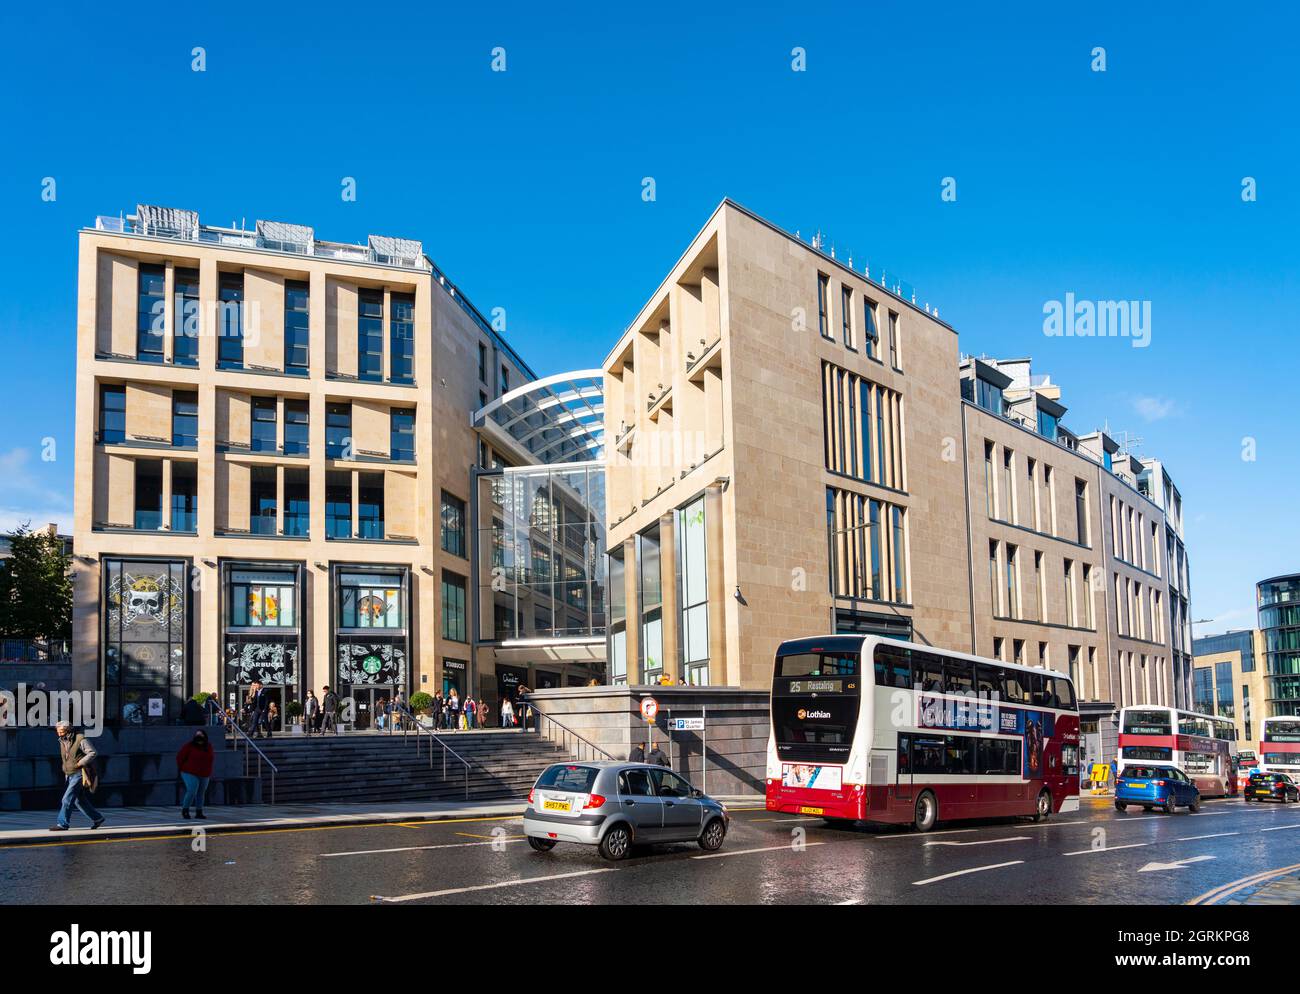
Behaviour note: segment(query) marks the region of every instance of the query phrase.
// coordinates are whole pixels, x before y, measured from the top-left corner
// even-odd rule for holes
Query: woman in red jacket
[[[190,819],[190,805],[197,801],[195,817],[204,820],[203,804],[214,761],[214,751],[204,730],[198,730],[192,740],[181,747],[177,754],[177,764],[186,789],[183,800],[181,814],[184,819]]]

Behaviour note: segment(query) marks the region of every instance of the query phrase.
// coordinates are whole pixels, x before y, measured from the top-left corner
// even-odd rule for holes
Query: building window
[[[866,355],[871,358],[877,358],[877,352],[879,336],[877,318],[877,305],[872,301],[864,297],[864,350]]]
[[[390,320],[391,357],[390,382],[401,384],[411,384],[414,380],[414,296],[410,294],[392,294]]]
[[[465,539],[465,502],[443,490],[441,496],[441,549],[462,558],[466,556]]]
[[[828,312],[829,304],[829,277],[824,274],[819,273],[817,279],[819,333],[826,338],[831,338]]]
[[[487,347],[484,343],[478,342],[478,371],[479,381],[483,383],[487,383]],[[479,406],[484,406],[486,402],[486,396],[482,392],[479,396],[483,399]]]
[[[163,508],[162,463],[161,459],[136,459],[134,466],[134,514],[133,527],[138,530],[159,530],[162,526],[162,514]]]
[[[907,602],[906,540],[906,509],[836,488],[827,488],[827,535],[831,592],[837,597],[880,602]]]
[[[284,429],[283,452],[290,455],[306,455],[309,451],[309,402],[305,400],[285,400],[284,405]]]
[[[1023,639],[1013,639],[1012,646],[1012,662],[1023,666],[1025,662],[1024,653],[1024,649],[1025,643]]]
[[[198,270],[176,269],[174,273],[173,302],[173,364],[185,366],[197,366],[198,355],[200,328],[199,275]]]
[[[823,425],[826,468],[833,472],[899,490],[905,488],[901,395],[854,373],[829,363],[823,363]]]
[[[1242,706],[1242,716],[1244,724],[1244,741],[1253,741],[1252,726],[1253,705],[1250,695],[1250,684],[1241,684],[1243,708]]]
[[[853,305],[851,288],[847,286],[842,286],[841,293],[841,314],[842,332],[844,345],[851,349],[856,349],[853,333],[852,322]]]
[[[1078,691],[1078,696],[1082,697],[1084,693],[1082,684],[1080,679],[1079,664],[1079,655],[1080,647],[1076,645],[1071,645],[1067,647],[1068,659],[1068,674]]]
[[[986,441],[984,460],[985,465],[986,509],[987,516],[991,519],[995,519],[997,515],[995,482],[994,477],[994,455],[995,447],[993,442]]]
[[[1005,569],[1006,587],[1006,599],[1008,617],[1016,618],[1020,617],[1020,609],[1017,576],[1017,546],[1008,543],[1006,550],[1006,565]]]
[[[906,557],[905,512],[898,506],[891,506],[892,534],[890,545],[890,555],[893,565],[893,601],[904,602],[908,600],[906,580]]]
[[[248,627],[297,628],[296,599],[297,588],[294,574],[232,570],[229,601],[229,625],[237,628]]]
[[[249,490],[250,518],[250,533],[260,535],[276,535],[277,499],[277,472],[274,466],[251,466]]]
[[[392,409],[390,413],[390,458],[399,461],[416,461],[415,441],[415,411],[411,409]]]
[[[339,627],[346,629],[368,628],[401,629],[405,627],[403,596],[403,577],[399,574],[365,573],[344,573],[339,575],[338,587],[339,605]]]
[[[1053,441],[1057,441],[1057,433],[1058,421],[1057,417],[1039,407],[1037,411],[1037,426],[1039,434],[1046,438]]]
[[[139,264],[138,276],[137,360],[159,363],[164,361],[165,321],[165,268],[161,265]]]
[[[350,472],[342,471],[331,471],[326,474],[325,512],[326,516],[326,537],[330,539],[347,539],[352,537],[352,481]]]
[[[1085,563],[1082,567],[1082,580],[1084,591],[1084,611],[1085,627],[1095,630],[1095,621],[1092,582],[1092,568]]]
[[[219,277],[218,365],[225,368],[242,368],[244,359],[244,281],[242,273],[221,273]]]
[[[103,443],[120,443],[125,441],[126,409],[126,394],[125,387],[121,385],[103,385],[100,389],[100,420],[99,441]]]
[[[1036,611],[1035,621],[1046,622],[1046,611],[1042,571],[1043,556],[1042,552],[1034,551],[1034,580]]]
[[[977,406],[990,412],[999,417],[1005,416],[1005,401],[1002,388],[996,386],[977,376],[976,381],[976,392],[975,397]]]
[[[358,378],[367,381],[382,381],[383,374],[383,290],[363,289],[359,292],[358,307]]]
[[[1039,511],[1038,490],[1036,471],[1036,460],[1026,457],[1028,493],[1030,501],[1028,526],[1036,530],[1041,530]]]
[[[385,478],[383,472],[377,473],[366,472],[359,474],[358,487],[358,538],[372,540],[382,540],[385,536],[384,509],[385,504],[384,493]]]
[[[1063,571],[1065,606],[1065,624],[1069,627],[1077,627],[1076,606],[1076,600],[1074,586],[1073,562],[1065,558]]]
[[[1001,637],[993,637],[993,649],[992,654],[993,658],[1005,661],[1004,656],[1004,639]]]
[[[351,404],[347,402],[341,403],[327,403],[326,408],[326,457],[331,458],[339,458],[348,459],[352,458],[352,449],[351,426],[352,419]]]
[[[294,375],[308,375],[310,355],[309,300],[309,284],[304,282],[287,281],[285,285],[284,328],[285,371]]]
[[[283,531],[285,536],[308,537],[310,528],[310,490],[308,470],[300,468],[286,468],[284,472],[284,494]]]
[[[637,536],[638,559],[640,574],[641,661],[644,678],[648,681],[652,673],[657,674],[663,670],[662,591],[662,579],[660,565],[660,540],[659,529],[656,525]]]
[[[700,498],[676,512],[676,534],[678,553],[681,558],[679,597],[681,606],[680,644],[685,678],[690,685],[706,685],[709,681],[709,627],[707,597],[706,525],[704,497]]]
[[[1092,699],[1099,700],[1101,696],[1101,690],[1098,682],[1099,678],[1097,666],[1097,655],[1095,647],[1088,646],[1088,672],[1089,678],[1088,685],[1092,691]]]
[[[1047,532],[1053,536],[1057,535],[1057,516],[1055,498],[1054,478],[1051,466],[1043,465],[1043,482],[1048,510],[1048,516],[1045,524]]]
[[[442,637],[456,642],[466,642],[466,582],[464,578],[445,571],[442,575]]]
[[[1002,519],[1014,525],[1017,521],[1014,482],[1014,451],[1004,446],[1003,451],[1003,492],[1002,496],[1004,502]]]
[[[254,452],[275,452],[277,448],[277,402],[275,397],[253,397],[251,407],[251,426],[250,449]]]
[[[890,311],[888,315],[889,327],[889,344],[890,364],[895,369],[901,371],[901,352],[899,316],[896,312]]]
[[[197,447],[198,415],[197,391],[177,391],[172,393],[172,445],[176,447],[191,448]]]
[[[193,533],[197,531],[197,463],[173,460],[172,465],[171,496],[171,528],[172,532]]]
[[[510,371],[508,366],[502,364],[500,368],[500,394],[504,395],[510,391]]]
[[[990,540],[988,550],[988,557],[990,593],[992,604],[992,611],[994,616],[1000,616],[999,578],[998,559],[998,541]]]
[[[1075,498],[1077,540],[1080,545],[1089,545],[1087,486],[1085,481],[1076,479]]]

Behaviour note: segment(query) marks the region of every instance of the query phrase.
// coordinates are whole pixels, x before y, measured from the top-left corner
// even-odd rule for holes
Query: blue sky
[[[1238,12],[1207,4],[1093,4],[1073,13],[1026,5],[744,5],[732,13],[702,5],[337,5],[220,4],[208,12],[170,3],[17,9],[0,14],[0,105],[7,145],[0,172],[9,235],[0,244],[0,328],[11,360],[0,367],[0,527],[25,517],[71,525],[76,229],[142,201],[195,209],[211,224],[267,217],[311,224],[323,238],[362,242],[370,231],[415,237],[482,309],[506,308],[509,338],[540,374],[596,363],[724,195],[790,229],[823,230],[839,252],[903,276],[958,329],[965,352],[1030,356],[1063,387],[1069,426],[1082,433],[1106,422],[1143,438],[1140,453],[1162,457],[1185,496],[1193,595],[1198,634],[1254,624],[1253,582],[1300,566],[1292,508],[1297,479],[1297,438],[1289,416],[1297,371],[1297,143],[1294,116],[1299,18],[1282,7]],[[1045,338],[1042,306],[1063,296],[1151,301],[1152,345],[1138,350],[1122,339]],[[489,71],[493,47],[506,48],[507,72]],[[206,72],[190,71],[193,47],[206,49]],[[340,182],[355,177],[357,202],[342,202]],[[1093,47],[1106,48],[1106,72],[1091,71]],[[943,177],[956,179],[956,202],[940,200]],[[1257,180],[1257,202],[1240,197],[1245,176]],[[794,47],[806,49],[806,72],[791,71]],[[41,200],[42,178],[55,178],[57,200]],[[656,201],[640,199],[645,176],[656,179]],[[41,460],[44,437],[58,443],[54,461]],[[1255,439],[1255,461],[1242,459],[1243,438]]]

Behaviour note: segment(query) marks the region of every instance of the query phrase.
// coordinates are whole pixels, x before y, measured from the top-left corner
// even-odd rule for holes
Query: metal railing
[[[404,740],[410,730],[415,732],[416,756],[418,760],[420,736],[427,735],[430,741],[429,754],[429,766],[433,769],[433,747],[435,743],[442,748],[442,776],[444,783],[447,778],[447,762],[449,756],[460,762],[463,768],[465,800],[469,799],[469,779],[471,763],[454,750],[430,729],[424,727],[418,720],[417,716],[405,705],[397,705],[395,709],[402,717],[402,733]],[[392,714],[390,715],[389,732],[393,732]]]
[[[71,642],[67,640],[53,640],[6,638],[0,640],[0,663],[69,663]]]
[[[214,698],[210,698],[204,703],[210,719],[215,711],[219,721],[208,723],[222,726],[225,730],[228,745],[238,751],[240,737],[244,743],[244,776],[250,776],[250,749],[257,753],[257,775],[260,783],[263,773],[263,762],[271,770],[271,804],[275,804],[277,767],[239,724],[236,717],[229,715],[218,704],[214,704]]]
[[[587,749],[590,755],[587,761],[612,760],[616,758],[575,731],[539,709],[533,704],[524,703],[526,707],[530,708],[537,719],[538,734],[543,735],[542,721],[546,721],[553,730],[544,735],[549,741],[560,744],[573,753],[576,759],[583,761],[583,746]],[[553,729],[559,729],[560,734],[558,742]]]

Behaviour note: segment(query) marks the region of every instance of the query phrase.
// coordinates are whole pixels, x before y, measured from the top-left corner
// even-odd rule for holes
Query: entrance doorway
[[[353,705],[353,730],[361,731],[379,728],[379,719],[382,715],[383,702],[391,702],[395,695],[395,688],[391,685],[382,685],[378,686],[352,687],[351,694]]]

